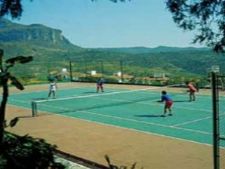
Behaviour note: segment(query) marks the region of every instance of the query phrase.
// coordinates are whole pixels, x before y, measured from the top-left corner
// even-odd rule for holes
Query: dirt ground
[[[143,167],[146,169],[213,169],[212,146],[167,137],[163,137],[158,135],[135,131],[130,129],[126,129],[113,126],[105,125],[100,124],[74,118],[70,118],[56,115],[43,114],[32,118],[30,109],[25,109],[10,105],[8,105],[7,110],[6,119],[9,120],[15,117],[21,117],[15,128],[8,128],[7,130],[16,134],[21,135],[29,134],[31,136],[44,139],[49,143],[57,145],[59,150],[72,154],[79,157],[105,165],[107,164],[104,158],[106,153],[114,164],[131,166],[135,161],[137,164],[137,169]],[[37,91],[40,90],[46,90],[48,89],[47,85],[33,85],[31,86],[26,86],[26,90],[21,92]],[[84,84],[77,83],[68,83],[66,84],[59,84],[59,89],[63,88],[84,86]],[[143,88],[143,86],[129,86],[129,88],[137,89],[138,88]],[[10,91],[11,93],[20,92],[11,87]],[[117,87],[121,88],[121,86],[113,85],[104,85],[107,87]],[[85,84],[85,85],[92,86],[96,84]],[[176,89],[167,89],[171,91]],[[124,84],[122,87],[127,88]]]

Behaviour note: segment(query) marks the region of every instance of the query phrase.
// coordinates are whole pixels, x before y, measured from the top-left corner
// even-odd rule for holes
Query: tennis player
[[[188,86],[189,98],[190,103],[191,101],[195,101],[196,99],[195,93],[197,90],[195,86],[194,86],[192,82],[186,82],[187,88]]]
[[[56,98],[56,93],[57,85],[55,81],[51,81],[49,85],[49,89],[48,98],[52,97],[50,96],[53,95],[53,98]]]
[[[167,111],[170,113],[167,115],[172,116],[172,108],[171,110],[173,103],[173,102],[171,98],[167,93],[166,91],[162,91],[161,94],[161,100],[158,102],[165,102],[164,109],[164,115],[163,113],[162,117],[166,117]]]
[[[103,88],[104,83],[104,79],[102,78],[100,78],[97,82],[97,87],[96,92],[98,93],[101,88],[101,92],[104,92],[104,86]]]

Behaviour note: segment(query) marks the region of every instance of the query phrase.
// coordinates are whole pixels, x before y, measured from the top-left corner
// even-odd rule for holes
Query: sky
[[[15,22],[27,25],[32,24],[42,24],[52,28],[54,28],[62,30],[62,34],[72,43],[79,46],[87,48],[110,47],[135,47],[139,46],[146,47],[170,46],[173,47],[200,47],[200,45],[191,43],[194,36],[192,32],[185,31],[177,27],[177,25],[173,22],[171,13],[166,8],[165,0],[133,0],[123,3],[122,2],[114,3],[109,0],[97,0],[94,2],[90,0],[31,0],[33,1],[26,0],[22,0],[23,6],[23,13],[20,19],[12,20]]]

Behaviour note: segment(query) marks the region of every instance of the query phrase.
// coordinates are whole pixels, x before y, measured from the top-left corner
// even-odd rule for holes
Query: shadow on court
[[[47,97],[43,98],[34,98],[31,100],[36,101],[45,100],[49,98]]]
[[[189,102],[189,100],[173,100],[174,104],[176,102]],[[158,100],[158,101],[155,102],[162,102]]]
[[[162,115],[151,115],[147,114],[149,115],[135,115],[135,117],[144,117],[145,119],[145,117],[149,118],[153,118],[162,117]]]
[[[189,100],[175,100],[172,102],[189,102]]]
[[[84,92],[81,93],[85,94],[93,94],[98,92],[95,91],[88,91]]]

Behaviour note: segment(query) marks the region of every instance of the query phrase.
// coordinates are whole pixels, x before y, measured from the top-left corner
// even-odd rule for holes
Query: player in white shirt
[[[56,99],[56,93],[57,85],[55,81],[51,81],[53,82],[50,82],[49,87],[49,92],[48,97],[50,98],[52,94],[54,99],[55,97]]]

